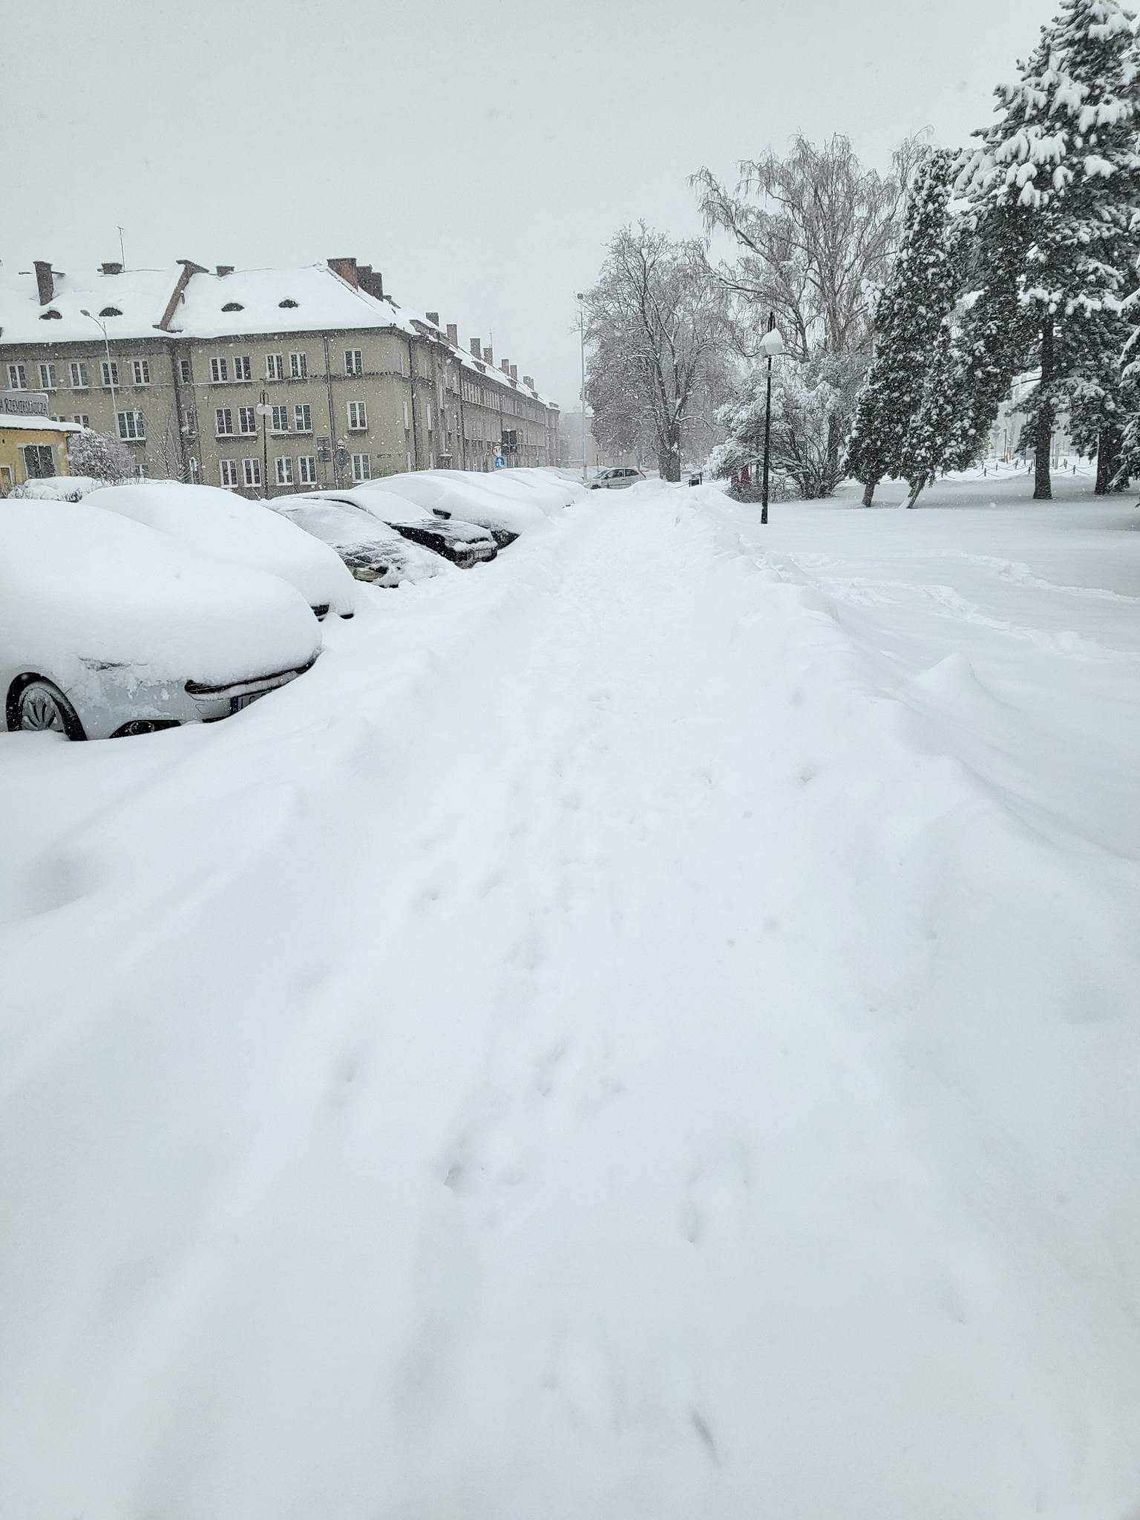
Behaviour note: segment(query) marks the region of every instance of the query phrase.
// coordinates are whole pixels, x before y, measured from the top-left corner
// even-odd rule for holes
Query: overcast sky
[[[578,379],[575,292],[592,281],[611,230],[639,217],[681,234],[700,231],[687,177],[703,164],[731,177],[737,160],[783,144],[797,130],[815,138],[846,131],[867,160],[883,168],[897,139],[926,127],[937,142],[955,145],[990,118],[994,84],[1009,77],[1056,6],[1049,0],[962,0],[934,7],[915,0],[697,0],[581,0],[523,4],[516,0],[323,0],[62,0],[38,9],[23,0],[0,0],[8,63],[3,82],[4,153],[0,259],[21,270],[41,256],[68,272],[119,257],[117,223],[124,226],[127,264],[156,267],[177,257],[262,268],[352,254],[380,269],[394,298],[458,322],[462,339],[478,334],[565,406],[576,406]]]

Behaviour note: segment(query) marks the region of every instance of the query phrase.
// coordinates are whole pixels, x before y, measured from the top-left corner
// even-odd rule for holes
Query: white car
[[[543,525],[546,519],[535,496],[530,500],[505,493],[498,493],[483,486],[481,477],[473,477],[463,472],[445,472],[441,471],[391,475],[383,478],[382,489],[441,517],[459,519],[479,526],[490,532],[499,549],[511,543],[522,533]]]
[[[297,495],[276,498],[266,504],[290,522],[333,548],[356,579],[387,588],[432,578],[451,571],[448,562],[428,549],[407,540],[395,529],[330,490],[325,496]]]
[[[85,498],[86,503],[131,519],[166,535],[195,551],[224,562],[270,573],[291,584],[302,594],[319,620],[331,612],[348,619],[356,612],[354,579],[334,551],[266,508],[264,503],[247,500],[219,488],[166,481],[142,481],[98,490]]]
[[[17,486],[11,494],[14,499],[50,500],[75,502],[105,485],[105,481],[93,477],[69,475],[31,478]]]
[[[51,730],[75,739],[111,737],[226,717],[309,669],[319,654],[322,634],[305,600],[276,576],[223,564],[183,548],[174,539],[91,505],[8,501],[0,514],[0,693],[6,730]]]
[[[622,467],[605,469],[596,475],[590,485],[590,490],[607,489],[623,489],[645,480],[646,476],[639,469]]]

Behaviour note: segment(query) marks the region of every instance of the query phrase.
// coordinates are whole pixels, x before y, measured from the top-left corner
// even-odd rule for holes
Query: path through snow
[[[1140,543],[1126,506],[901,513],[780,506],[768,535],[715,491],[649,486],[578,508],[483,571],[374,598],[307,678],[220,727],[98,747],[0,735],[7,862],[0,885],[5,992],[0,1041],[3,1237],[0,1247],[0,1515],[21,1520],[487,1520],[496,1516],[849,1520],[1125,1516],[1140,1497],[1136,1036],[1138,840],[1131,786],[1140,735]]]

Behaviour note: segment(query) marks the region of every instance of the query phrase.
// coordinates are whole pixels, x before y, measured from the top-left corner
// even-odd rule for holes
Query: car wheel
[[[37,675],[25,675],[15,681],[9,691],[6,706],[7,728],[12,731],[37,731],[58,732],[73,740],[84,740],[86,735],[78,715],[69,700],[53,682]]]

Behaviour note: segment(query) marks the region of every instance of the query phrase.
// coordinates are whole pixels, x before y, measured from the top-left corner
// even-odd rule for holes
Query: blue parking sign
[[[494,469],[500,469],[505,467],[505,461],[502,455],[496,455],[494,458]]]

